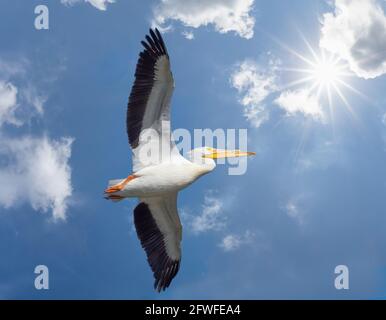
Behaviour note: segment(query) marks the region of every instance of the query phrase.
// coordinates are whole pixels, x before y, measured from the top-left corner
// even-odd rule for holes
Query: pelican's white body
[[[135,178],[125,185],[124,189],[116,193],[118,195],[124,197],[136,197],[140,198],[164,196],[163,195],[177,192],[188,186],[203,175],[213,170],[214,166],[214,160],[208,160],[205,165],[200,165],[185,159],[181,156],[178,161],[161,163],[157,165],[146,167],[134,173]],[[109,185],[113,185],[125,180],[123,179],[119,180],[113,180],[109,182]]]

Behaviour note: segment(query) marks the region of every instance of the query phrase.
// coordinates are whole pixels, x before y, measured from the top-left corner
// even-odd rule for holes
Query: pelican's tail
[[[106,195],[105,198],[106,200],[110,200],[114,202],[119,202],[125,199],[126,198],[118,195]]]

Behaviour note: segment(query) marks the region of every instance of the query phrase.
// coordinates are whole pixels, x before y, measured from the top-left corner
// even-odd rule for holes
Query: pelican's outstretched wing
[[[147,198],[141,199],[141,203],[134,209],[134,221],[138,237],[142,246],[146,252],[148,262],[153,272],[155,280],[154,286],[157,291],[165,290],[169,286],[179,269],[181,257],[181,249],[180,245],[182,237],[182,228],[178,214],[177,207],[177,192],[161,198]]]
[[[149,33],[146,37],[146,41],[141,42],[145,49],[140,53],[135,75],[135,81],[129,99],[127,114],[127,129],[129,141],[133,151],[133,173],[149,165],[155,165],[167,160],[165,156],[180,156],[175,144],[171,141],[170,126],[170,103],[174,88],[174,82],[170,66],[169,58],[166,47],[161,35],[157,29],[154,31],[150,29]],[[142,153],[145,157],[141,157],[140,148],[146,142],[146,152]],[[149,159],[144,159],[150,149],[152,154],[151,163],[149,163]],[[145,142],[141,141],[141,135],[146,133]],[[163,151],[164,158],[160,157]],[[164,150],[161,152],[161,145]]]

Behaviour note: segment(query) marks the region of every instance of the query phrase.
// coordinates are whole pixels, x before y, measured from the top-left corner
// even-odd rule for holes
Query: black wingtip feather
[[[157,35],[161,45],[163,49],[165,54],[168,55],[168,54],[165,43],[164,42],[164,41],[160,32],[156,27],[155,30],[155,31]]]
[[[178,272],[180,264],[180,260],[174,260],[169,257],[166,250],[163,236],[154,219],[147,204],[145,203],[140,203],[134,210],[134,222],[139,240],[147,255],[148,262],[153,272],[155,280],[154,285],[154,289],[158,292],[164,291],[169,285]]]
[[[136,78],[130,94],[127,113],[127,131],[130,145],[134,148],[138,147],[139,138],[142,125],[142,121],[145,111],[146,104],[152,89],[154,83],[155,67],[157,60],[161,57],[166,55],[168,57],[166,46],[158,29],[156,28],[154,32],[151,28],[149,31],[149,35],[146,35],[145,40],[140,42],[144,48],[144,50],[140,52],[135,74]]]

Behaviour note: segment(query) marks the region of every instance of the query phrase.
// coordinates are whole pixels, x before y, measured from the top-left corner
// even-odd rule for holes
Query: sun
[[[287,51],[291,56],[297,58],[298,62],[289,58],[288,61],[292,61],[297,65],[282,65],[282,59],[278,71],[287,73],[282,78],[282,82],[278,91],[295,94],[300,93],[307,98],[302,102],[299,99],[293,103],[304,104],[303,109],[309,108],[315,105],[323,116],[318,118],[324,124],[330,124],[335,135],[336,121],[337,117],[340,113],[335,111],[343,108],[348,112],[356,124],[360,124],[360,119],[351,105],[349,99],[345,96],[351,93],[357,95],[362,99],[371,103],[371,99],[353,86],[350,82],[357,77],[351,69],[348,61],[342,57],[330,52],[328,52],[319,46],[313,47],[307,40],[301,32],[299,32],[309,52],[305,54],[295,50],[279,39],[272,36],[271,38],[283,49]],[[296,162],[302,150],[308,135],[308,130],[312,129],[311,122],[309,117],[304,123],[303,130],[295,155]]]
[[[300,54],[293,51],[306,65],[301,68],[295,68],[285,69],[288,71],[300,73],[305,75],[288,84],[288,87],[304,84],[310,84],[310,91],[317,89],[319,96],[325,88],[327,92],[333,87],[340,97],[342,93],[339,87],[344,86],[352,90],[356,90],[351,87],[346,79],[347,77],[351,77],[352,75],[349,71],[347,64],[342,62],[340,58],[338,58],[331,54],[329,56],[322,50],[318,55],[315,50],[310,47],[312,54],[312,58],[308,58]]]
[[[311,59],[301,56],[307,65],[305,69],[295,69],[293,70],[307,73],[309,76],[303,78],[299,81],[309,82],[311,84],[310,93],[317,88],[317,94],[319,98],[323,90],[326,92],[330,101],[332,98],[332,89],[342,99],[345,104],[348,104],[347,100],[342,92],[341,87],[345,87],[354,91],[356,91],[348,82],[347,78],[353,76],[349,71],[347,63],[343,63],[340,58],[336,57],[332,54],[328,56],[323,50],[318,54],[309,46],[313,58]]]
[[[313,76],[315,81],[319,83],[320,85],[327,86],[336,85],[341,79],[343,75],[341,72],[341,69],[339,65],[334,61],[325,61],[321,60],[323,61],[318,61],[315,65],[313,69],[310,70]]]
[[[332,113],[334,96],[337,96],[350,113],[354,114],[353,110],[345,94],[343,89],[346,89],[360,96],[366,98],[363,94],[352,86],[349,82],[349,79],[354,76],[349,67],[348,63],[332,53],[326,53],[322,48],[314,49],[306,39],[302,37],[311,55],[304,55],[290,48],[281,42],[279,44],[293,55],[297,57],[304,65],[294,68],[284,68],[281,70],[294,72],[299,75],[295,80],[284,85],[283,89],[302,86],[302,89],[306,89],[310,96],[316,96],[318,100],[322,101],[322,95],[326,96],[330,111]]]

